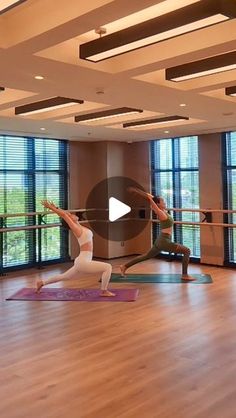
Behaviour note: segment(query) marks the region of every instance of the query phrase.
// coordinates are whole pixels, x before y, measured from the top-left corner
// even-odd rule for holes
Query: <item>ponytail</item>
[[[155,204],[160,204],[160,196],[158,195],[156,196],[155,197],[154,195],[153,200]]]

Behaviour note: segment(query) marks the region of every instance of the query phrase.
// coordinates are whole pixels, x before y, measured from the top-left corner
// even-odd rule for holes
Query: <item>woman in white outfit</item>
[[[55,213],[65,221],[77,239],[80,247],[80,255],[75,259],[73,267],[63,273],[48,279],[37,280],[36,285],[36,292],[39,292],[41,288],[45,285],[61,281],[68,280],[76,276],[79,272],[86,273],[101,273],[101,296],[116,296],[108,290],[108,286],[112,270],[112,266],[107,263],[95,261],[92,260],[93,252],[93,234],[91,230],[81,225],[80,224],[77,216],[55,206],[54,203],[44,200],[41,204]]]

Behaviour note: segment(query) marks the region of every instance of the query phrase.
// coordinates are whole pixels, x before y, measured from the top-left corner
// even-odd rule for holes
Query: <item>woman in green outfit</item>
[[[161,234],[157,238],[152,248],[146,253],[133,259],[127,263],[120,266],[121,274],[124,277],[127,269],[132,266],[138,263],[155,257],[162,251],[173,253],[183,254],[182,265],[182,279],[188,281],[196,280],[192,276],[188,275],[188,268],[190,253],[190,249],[180,244],[171,241],[172,229],[174,221],[173,219],[167,211],[165,201],[162,197],[158,196],[154,196],[141,190],[132,187],[128,190],[138,194],[149,200],[151,208],[155,213],[160,222]]]

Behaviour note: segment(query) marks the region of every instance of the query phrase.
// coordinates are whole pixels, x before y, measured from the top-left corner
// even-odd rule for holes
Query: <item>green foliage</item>
[[[34,253],[33,246],[36,239],[36,254],[38,259],[38,238],[39,230],[24,230],[22,231],[16,231],[8,232],[3,234],[3,267],[10,266],[33,263]],[[42,255],[42,261],[51,260],[60,258],[61,249],[60,236],[60,227],[54,227],[41,230],[42,238],[42,243],[41,247]],[[13,187],[7,190],[5,201],[5,209],[3,206],[3,199],[0,207],[1,213],[25,213],[32,210],[27,203],[27,190],[17,187]],[[39,222],[39,215],[35,216],[20,216],[7,218],[4,224],[8,227],[18,227],[32,225]],[[58,223],[61,221],[56,214],[51,214],[43,217],[43,223],[49,224],[52,223]],[[37,195],[36,199],[37,203],[38,211],[45,211],[41,204],[41,200],[45,199],[45,196],[41,190]],[[48,190],[48,194],[55,195],[55,190],[51,190],[51,194]],[[3,190],[1,190],[0,195],[3,194]],[[54,203],[58,204],[57,199]]]

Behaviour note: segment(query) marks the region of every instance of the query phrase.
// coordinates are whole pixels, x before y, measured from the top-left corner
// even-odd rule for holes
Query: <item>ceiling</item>
[[[120,29],[122,22],[117,22],[114,27],[110,23],[127,16],[133,24],[137,23],[140,14],[132,16],[132,14],[157,5],[170,11],[198,0],[113,0],[85,0],[28,0],[0,15],[0,86],[5,87],[5,91],[0,91],[0,133],[33,135],[44,137],[86,141],[105,140],[133,142],[153,139],[232,130],[236,130],[236,97],[225,96],[225,87],[236,85],[236,70],[206,76],[178,83],[165,80],[165,69],[223,53],[236,50],[236,19],[230,20],[164,41],[96,63],[79,59],[79,44],[98,38],[94,30],[104,26],[109,33]],[[60,109],[33,115],[15,115],[15,107],[57,96],[84,100],[84,104],[78,104]],[[85,123],[74,123],[74,116],[123,107],[143,109],[142,113]],[[164,125],[144,127],[137,129],[123,129],[123,122],[153,118],[164,117],[173,115],[186,116],[189,120],[165,123]],[[44,80],[35,80],[35,75],[42,75]]]

